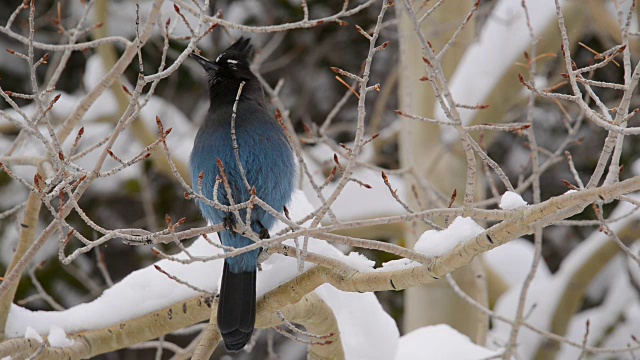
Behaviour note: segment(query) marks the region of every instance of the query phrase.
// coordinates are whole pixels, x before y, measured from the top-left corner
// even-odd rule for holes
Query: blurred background
[[[249,34],[256,49],[255,68],[273,88],[282,79],[280,98],[287,107],[315,177],[323,180],[334,166],[330,144],[350,143],[354,137],[357,100],[329,68],[336,67],[359,74],[370,44],[353,27],[354,23],[369,31],[375,24],[380,6],[375,4],[344,20],[349,24],[328,23],[314,28],[271,33]],[[522,13],[494,14],[498,1],[483,0],[474,18],[447,56],[445,70],[453,79],[452,88],[464,88],[464,80],[453,76],[457,72],[485,69],[500,79],[484,92],[483,100],[490,108],[469,116],[471,124],[533,122],[537,145],[551,153],[562,146],[572,153],[576,169],[587,182],[600,154],[606,132],[586,120],[569,139],[566,127],[581,117],[578,107],[537,97],[534,108],[529,107],[529,96],[515,74],[530,74],[524,51],[530,51],[528,43],[501,45],[525,49],[516,55],[503,54],[504,68],[495,70],[488,58],[474,58],[475,68],[463,59],[471,45],[480,42],[485,28],[522,23]],[[186,216],[185,228],[206,225],[193,201],[185,200],[184,191],[160,156],[153,155],[142,163],[90,188],[79,202],[87,215],[105,228],[139,227],[152,231],[164,228],[167,216],[175,220]],[[96,298],[105,289],[133,271],[156,261],[148,246],[131,247],[115,240],[65,266],[57,260],[57,245],[53,242],[38,255],[38,263],[20,283],[15,302],[30,309],[51,310],[70,307]],[[407,65],[401,58],[401,20],[392,8],[385,20],[379,43],[390,41],[388,49],[375,55],[370,84],[381,83],[381,92],[368,94],[366,135],[381,134],[363,153],[363,161],[389,171],[393,183],[403,198],[414,198],[417,180],[395,173],[405,162],[402,131],[409,125],[395,114],[410,91],[415,103],[424,105],[425,116],[435,116],[434,100],[424,95],[429,83],[407,86],[402,77]],[[154,130],[154,112],[175,128],[170,138],[176,160],[186,166],[193,138],[208,109],[207,80],[196,63],[188,59],[177,71],[159,83],[148,109],[118,144],[119,157],[126,158],[148,144]],[[594,63],[594,55],[620,43],[619,28],[606,19],[615,18],[617,9],[609,1],[568,1],[567,12],[582,8],[568,16],[574,62],[580,67]],[[72,53],[55,89],[70,108],[94,86],[124,50],[120,44],[111,44]],[[211,1],[211,16],[221,11],[225,20],[239,24],[262,26],[299,20],[303,14],[299,1],[267,0]],[[532,171],[529,140],[522,131],[474,133],[475,138],[515,185],[524,182]],[[104,23],[78,37],[78,42],[111,35],[135,38],[135,2],[127,0],[95,0],[86,24]],[[335,205],[339,219],[345,220],[403,213],[381,182],[379,172],[361,169],[360,180],[377,182],[378,198],[355,186],[351,195]],[[66,28],[74,28],[87,5],[78,0],[36,1],[35,40],[53,44],[67,42],[59,32],[58,21]],[[561,74],[565,72],[558,38],[546,33],[558,25],[553,23],[540,25],[535,80],[538,88],[552,88],[559,93],[571,93]],[[594,231],[598,226],[552,226],[543,232],[543,260],[551,275],[558,271],[566,257]],[[113,86],[83,119],[87,141],[100,138],[122,114],[123,89]],[[441,47],[471,8],[472,1],[447,1],[425,26],[428,38]],[[262,330],[252,353],[233,354],[232,359],[268,358],[267,339],[272,338],[280,359],[303,359],[306,355],[306,345],[290,341],[270,330]],[[1,88],[20,93],[30,93],[29,72],[24,61],[3,51],[0,55]],[[461,150],[435,127],[415,131],[414,140],[429,131],[439,144],[437,148],[426,138],[412,148],[417,161],[434,157],[460,157]],[[349,230],[348,234],[411,246],[421,228],[408,224]],[[545,169],[540,178],[542,200],[565,193],[568,189],[561,179],[574,179],[565,161],[556,161]],[[20,227],[19,215],[0,220],[0,273],[4,273],[15,248]],[[198,44],[204,55],[213,59],[242,33],[220,26]],[[447,198],[457,188],[459,206],[462,198],[455,172],[441,172],[434,164],[417,167]],[[620,267],[605,273],[581,301],[580,312],[600,306],[606,298],[608,281],[626,268],[622,261]],[[0,213],[25,200],[28,191],[0,171]],[[407,331],[405,291],[376,293],[385,310]],[[147,74],[159,67],[163,43],[160,26],[141,51]],[[621,161],[625,166],[620,179],[639,174],[640,166],[633,165],[640,152],[640,144],[635,137],[627,137]],[[312,1],[308,1],[311,18],[326,17],[342,9],[343,1]],[[171,64],[186,46],[186,28],[177,21],[166,60]],[[495,198],[506,190],[493,174],[482,180],[476,200]],[[98,358],[111,359],[143,359],[155,357],[155,349],[125,349]],[[611,64],[593,73],[593,80],[620,83],[624,77],[623,67]],[[9,149],[19,130],[0,118],[0,153]],[[49,64],[38,68],[37,77],[40,84],[47,84],[62,53],[50,53]],[[610,109],[621,99],[619,90],[598,87],[597,94]],[[21,0],[0,1],[0,24],[5,24]],[[119,81],[131,90],[138,74],[138,64],[134,60]],[[0,48],[27,51],[23,44],[0,32]],[[12,30],[25,36],[28,32],[27,10],[16,17]],[[68,222],[90,239],[92,230],[74,212]],[[395,258],[389,254],[357,249],[379,265]],[[490,305],[494,305],[507,287],[488,284]],[[194,334],[166,336],[166,340],[182,345],[188,344]],[[638,284],[630,275],[628,284],[635,293],[630,303],[637,307]],[[172,3],[167,1],[161,24],[170,16],[176,21]],[[631,57],[636,62],[640,57],[637,38],[632,38]],[[62,122],[69,110],[52,111],[52,122]],[[317,132],[330,114],[335,117],[321,138]],[[596,220],[593,212],[586,211],[571,220]],[[532,237],[524,239],[525,257],[532,255]],[[55,305],[38,295],[39,285],[55,300]],[[624,312],[619,311],[620,320],[611,325],[612,331],[626,322]],[[40,224],[45,227],[53,218],[42,210]],[[430,8],[436,1],[417,1],[415,7]],[[526,201],[533,203],[530,187],[521,194]],[[13,98],[20,107],[29,106],[30,100]],[[142,0],[140,13],[144,15],[151,4]],[[29,169],[17,170],[19,174],[29,179]],[[617,203],[604,205],[607,216]],[[486,259],[485,264],[490,279],[492,262]],[[631,102],[632,110],[640,105],[636,95]],[[11,107],[0,98],[0,110]],[[36,48],[36,59],[46,53]],[[497,208],[496,200],[485,207]],[[517,10],[520,2],[515,0],[512,8]],[[553,158],[543,151],[542,159]],[[363,200],[374,197],[373,205]],[[335,107],[343,98],[344,106]]]

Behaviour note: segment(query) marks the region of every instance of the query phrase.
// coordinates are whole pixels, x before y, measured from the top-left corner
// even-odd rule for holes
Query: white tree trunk
[[[403,119],[403,129],[400,142],[401,162],[403,167],[412,166],[441,192],[449,197],[456,189],[461,200],[466,180],[466,164],[464,156],[460,157],[443,147],[440,138],[440,127],[435,125]],[[487,323],[486,317],[457,296],[445,280],[439,280],[428,285],[410,288],[405,291],[404,331],[407,332],[422,326],[442,323],[446,323],[472,338],[475,342],[483,344],[486,333],[486,326],[478,327],[478,319],[482,325]],[[433,115],[435,97],[430,84],[419,79],[426,75],[417,37],[405,13],[402,2],[396,2],[401,56],[400,63],[399,104],[402,111],[421,116],[429,117]],[[474,1],[467,0],[451,0],[446,2],[423,23],[423,32],[436,51],[441,49],[456,29],[457,25],[465,18]],[[487,303],[486,286],[483,278],[477,281],[470,267],[465,267],[453,273],[455,279],[463,290],[482,303]],[[474,24],[468,24],[458,38],[458,43],[451,48],[443,59],[442,66],[447,76],[452,74],[465,49],[464,43],[468,43],[474,35]],[[418,223],[405,234],[407,246],[411,247],[425,227]],[[421,194],[424,205],[431,206],[432,197],[428,194]],[[411,207],[419,207],[415,199],[410,199]]]

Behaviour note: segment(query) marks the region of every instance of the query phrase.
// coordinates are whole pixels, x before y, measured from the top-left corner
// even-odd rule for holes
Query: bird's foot
[[[261,248],[257,259],[257,267],[259,271],[262,271],[262,266],[260,265],[264,262],[269,258],[271,254],[267,251],[266,252],[266,248]]]
[[[229,231],[233,232],[231,233],[235,232],[235,228],[236,222],[232,214],[229,214],[224,217],[222,222],[224,227]]]
[[[262,271],[261,264],[269,258],[270,254],[266,249],[267,248],[261,248],[258,257],[258,268],[261,272],[261,269]],[[269,239],[270,235],[268,229],[265,227],[259,222],[257,222],[257,226],[258,225],[260,229],[258,233],[259,237],[259,239]]]
[[[270,235],[268,229],[263,226],[260,222],[257,222],[257,224],[260,228],[260,230],[258,234],[259,235],[259,239],[269,239],[270,237]]]

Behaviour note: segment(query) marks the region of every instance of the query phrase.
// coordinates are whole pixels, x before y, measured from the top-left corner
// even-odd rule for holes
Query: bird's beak
[[[191,52],[190,56],[194,59],[208,72],[212,71],[215,72],[219,67],[217,64],[197,54]]]

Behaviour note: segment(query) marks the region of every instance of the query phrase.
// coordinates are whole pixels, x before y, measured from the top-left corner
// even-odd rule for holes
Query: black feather
[[[242,349],[250,339],[254,329],[256,305],[256,269],[251,272],[234,273],[229,270],[228,262],[225,259],[218,307],[217,320],[218,326],[226,347],[228,351],[238,351]]]
[[[226,49],[222,54],[226,54],[228,58],[246,62],[249,62],[253,54],[253,47],[250,42],[249,38],[240,37],[237,41]]]
[[[250,60],[253,50],[249,39],[240,38],[213,61],[197,56],[193,56],[205,69],[209,82],[210,108],[194,142],[190,165],[193,184],[198,182],[199,174],[204,173],[202,191],[211,201],[215,179],[221,174],[215,161],[216,157],[224,164],[232,198],[237,202],[248,201],[251,193],[245,188],[238,161],[242,164],[247,181],[256,189],[261,199],[275,209],[282,209],[288,203],[295,188],[296,166],[295,159],[282,129],[267,109],[262,87],[259,80],[250,69]],[[218,306],[218,326],[227,349],[231,351],[240,351],[250,339],[255,325],[257,260],[260,250],[256,249],[225,259]],[[261,234],[275,223],[276,218],[260,207],[255,207],[251,213],[251,229]],[[254,244],[252,240],[230,230],[218,232],[223,245],[236,248],[242,248]],[[220,209],[198,202],[204,217],[212,224],[219,224],[232,215]],[[230,205],[225,188],[220,187],[217,201],[223,204]],[[237,146],[231,141],[231,120],[235,112],[236,117],[235,128],[237,139]],[[239,213],[242,219],[246,218],[247,210],[243,209]],[[240,86],[244,83],[241,94],[236,104],[236,99]]]
[[[244,81],[246,85],[243,91],[243,97],[253,98],[258,102],[264,104],[264,97],[262,88],[257,78],[250,68],[250,62],[253,52],[253,47],[250,42],[249,38],[241,37],[224,51],[213,61],[207,59],[199,55],[192,53],[191,56],[206,70],[209,80],[209,88],[212,103],[216,102],[230,103],[235,97],[236,93],[229,89],[237,89],[240,83]]]

